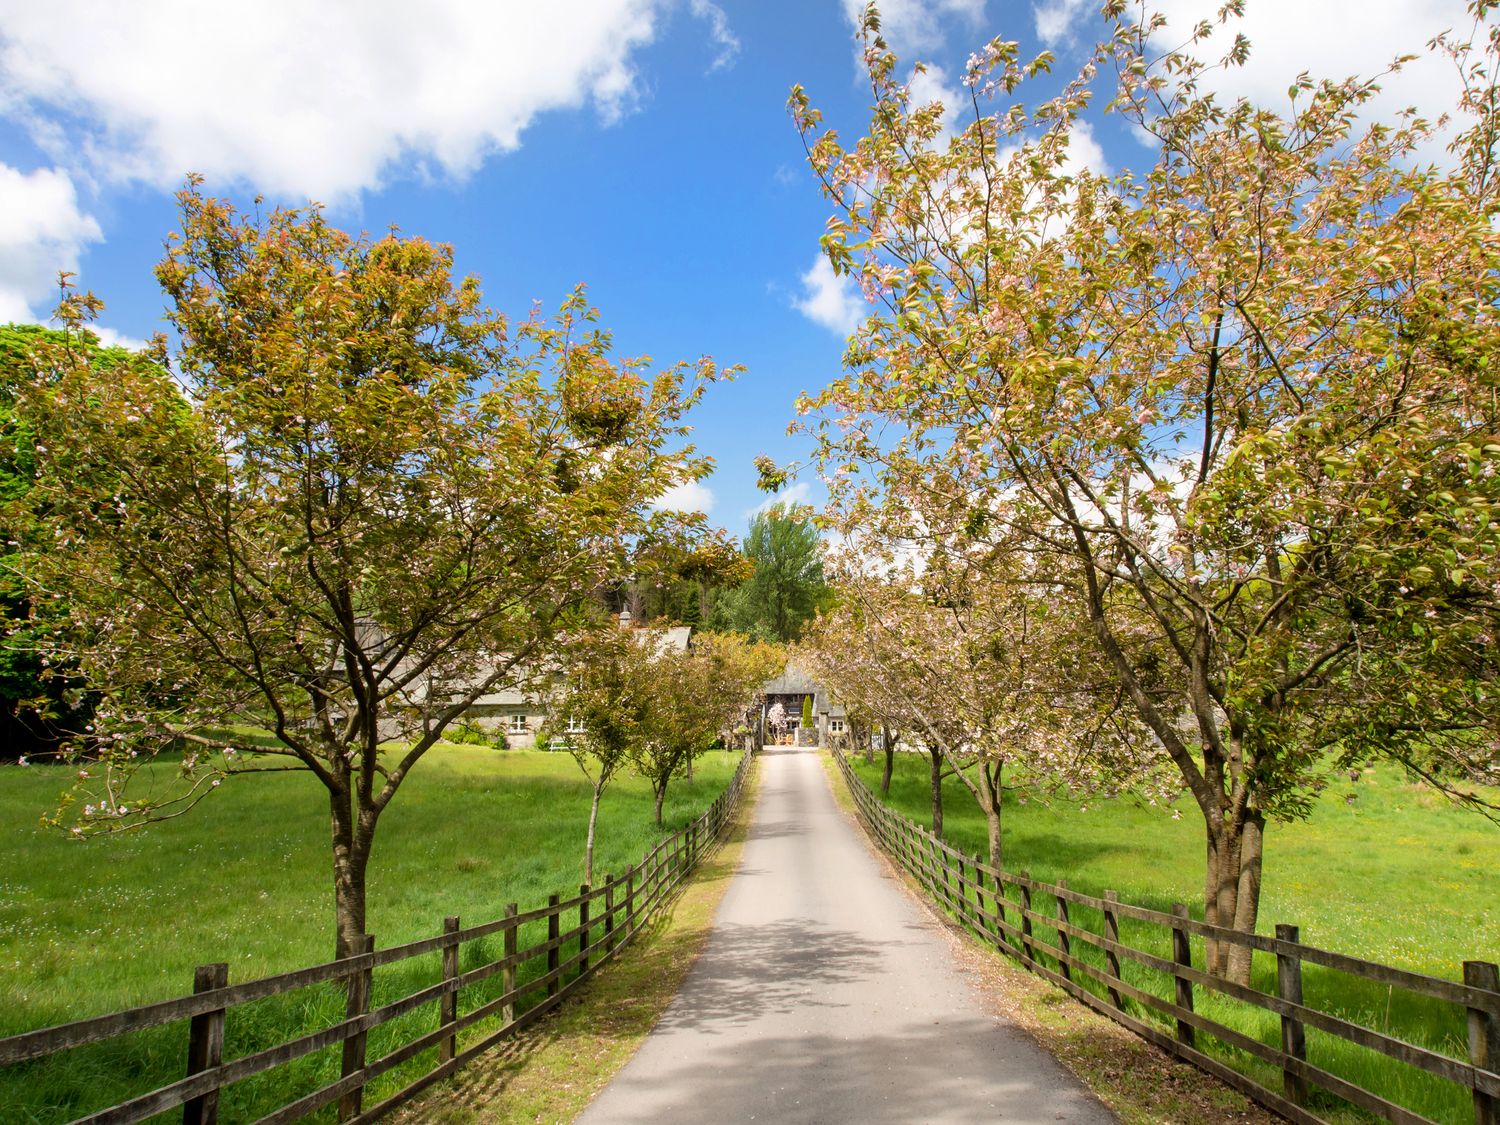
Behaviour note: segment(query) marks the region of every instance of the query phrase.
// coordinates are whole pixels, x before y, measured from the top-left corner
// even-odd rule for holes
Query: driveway
[[[578,1120],[589,1125],[754,1122],[905,1122],[1108,1123],[1117,1119],[1032,1039],[993,1015],[952,963],[948,939],[934,919],[911,898],[836,804],[816,751],[772,748],[763,755],[760,795],[739,868],[721,903],[708,943],[679,993],[639,1052]]]

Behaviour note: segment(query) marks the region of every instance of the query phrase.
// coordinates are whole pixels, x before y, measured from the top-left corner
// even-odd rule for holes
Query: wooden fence
[[[1500,984],[1494,962],[1464,961],[1462,983],[1415,973],[1301,944],[1297,926],[1277,925],[1275,937],[1243,933],[1193,920],[1180,903],[1168,914],[1120,902],[1114,891],[1097,898],[992,867],[957,850],[878,800],[838,751],[834,756],[865,824],[884,849],[947,910],[984,941],[1161,1048],[1196,1065],[1298,1125],[1325,1125],[1313,1109],[1336,1098],[1398,1125],[1430,1125],[1433,1120],[1330,1070],[1309,1048],[1309,1029],[1329,1055],[1347,1053],[1349,1044],[1385,1065],[1392,1060],[1469,1092],[1475,1125],[1500,1125]],[[1303,994],[1305,964],[1381,986],[1388,1012],[1397,993],[1418,1003],[1451,1005],[1456,1029],[1451,1055],[1360,1023],[1344,1011],[1324,1010]],[[1273,993],[1232,983],[1194,967],[1194,946],[1206,941],[1234,944],[1274,957]],[[1268,1042],[1222,1024],[1201,1010],[1220,1003],[1222,997],[1270,1014],[1279,1025],[1279,1041]],[[1210,1036],[1223,1046],[1214,1053],[1251,1062],[1237,1069],[1208,1053],[1198,1037]],[[1170,958],[1121,941],[1121,919],[1143,944],[1171,950]],[[1257,1080],[1255,1073],[1274,1082],[1279,1071],[1279,1091]],[[1368,1064],[1342,1070],[1369,1073]]]
[[[445,918],[440,935],[378,951],[366,934],[362,953],[333,962],[235,985],[229,984],[227,963],[204,965],[196,971],[193,994],[120,1012],[0,1039],[0,1067],[24,1066],[65,1052],[180,1021],[189,1021],[186,1066],[182,1079],[73,1120],[74,1125],[124,1125],[145,1120],[181,1108],[185,1125],[212,1125],[219,1120],[221,1094],[233,1085],[319,1051],[339,1047],[338,1077],[258,1118],[261,1125],[295,1121],[336,1102],[339,1122],[372,1122],[550,1010],[626,945],[650,919],[718,838],[733,813],[746,782],[750,758],[746,754],[726,791],[697,819],[656,845],[634,868],[565,899],[554,893],[546,906],[522,912],[512,903],[499,919],[464,928],[457,917]],[[226,1025],[233,1027],[236,1008],[330,982],[342,985],[343,1019],[292,1039],[226,1059]],[[441,958],[437,981],[372,1007],[372,979],[375,969],[435,954]],[[391,1046],[377,1058],[369,1057],[370,1032],[427,1006],[436,1010],[436,1027]],[[367,1108],[365,1088],[380,1076],[436,1047],[436,1065]],[[482,951],[481,939],[499,937],[503,953],[460,971],[464,946]],[[545,922],[546,938],[519,949],[522,926]],[[464,994],[493,993],[497,974],[499,991],[462,1010]],[[459,1035],[477,1027],[478,1039],[460,1045]],[[499,1027],[478,1027],[497,1018]]]

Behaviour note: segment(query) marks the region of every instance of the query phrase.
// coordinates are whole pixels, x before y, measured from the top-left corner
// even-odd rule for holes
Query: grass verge
[[[638,939],[556,1012],[466,1068],[462,1073],[392,1117],[398,1125],[502,1125],[573,1120],[631,1058],[673,999],[709,936],[712,919],[738,865],[759,786],[758,764],[722,846],[700,864],[681,892]]]

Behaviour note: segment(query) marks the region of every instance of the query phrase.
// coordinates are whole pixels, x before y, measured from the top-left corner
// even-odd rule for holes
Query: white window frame
[[[567,720],[566,733],[571,734],[578,734],[585,733],[585,727],[583,722],[580,718],[570,715]]]
[[[830,734],[840,734],[845,733],[846,729],[845,720],[837,718],[830,718],[828,721],[828,730]]]
[[[507,733],[517,735],[530,733],[530,728],[526,714],[522,713],[512,713],[509,718]]]

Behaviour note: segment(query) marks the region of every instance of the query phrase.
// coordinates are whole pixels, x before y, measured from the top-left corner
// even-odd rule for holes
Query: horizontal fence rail
[[[227,963],[198,967],[191,995],[0,1039],[0,1067],[27,1067],[76,1049],[187,1020],[187,1058],[182,1079],[72,1119],[73,1125],[130,1125],[179,1109],[185,1125],[214,1125],[221,1119],[223,1095],[238,1083],[317,1052],[338,1047],[337,1076],[257,1120],[263,1125],[296,1121],[336,1103],[338,1122],[372,1122],[551,1010],[638,934],[721,835],[743,794],[751,759],[745,755],[724,793],[699,817],[659,843],[621,877],[607,876],[601,885],[580,887],[576,896],[552,895],[546,906],[524,911],[511,903],[500,918],[464,928],[457,917],[445,918],[439,935],[377,951],[369,934],[360,953],[337,961],[238,984],[229,984]],[[322,985],[338,987],[344,1017],[300,1036],[226,1058],[226,1033],[245,1006]],[[440,959],[430,982],[400,996],[375,996],[374,972],[435,955]],[[366,1107],[365,1089],[380,1076],[436,1047],[436,1066]],[[370,1057],[371,1032],[417,1012],[426,1012],[428,1027]],[[499,938],[501,956],[489,957],[483,938]],[[461,1045],[460,1035],[498,1018],[498,1026],[482,1028]],[[535,936],[542,923],[547,936]]]
[[[941,906],[984,941],[1157,1046],[1204,1069],[1298,1125],[1326,1125],[1314,1110],[1330,1096],[1398,1125],[1433,1125],[1433,1120],[1321,1065],[1308,1041],[1308,1032],[1405,1065],[1469,1092],[1475,1125],[1500,1125],[1500,982],[1494,962],[1464,961],[1462,982],[1433,977],[1301,944],[1297,926],[1277,926],[1275,937],[1244,933],[1191,919],[1180,904],[1170,914],[1121,902],[1113,891],[1098,897],[995,868],[950,846],[924,827],[890,808],[856,775],[842,751],[833,755],[865,825],[880,844]],[[1464,1057],[1407,1041],[1389,1028],[1369,1027],[1348,1015],[1319,1009],[1304,994],[1304,965],[1329,970],[1387,989],[1387,1013],[1396,994],[1453,1006],[1454,1025],[1465,1031],[1451,1047]],[[1235,983],[1194,967],[1194,941],[1238,945],[1274,958],[1274,993]],[[1280,1036],[1270,1043],[1227,1026],[1195,1008],[1205,997],[1239,1002],[1275,1017]],[[1158,933],[1161,955],[1120,940],[1121,919],[1146,936]],[[1205,1051],[1199,1035],[1216,1039],[1226,1054],[1260,1063],[1238,1070]],[[1280,1072],[1280,1091],[1256,1079]]]

